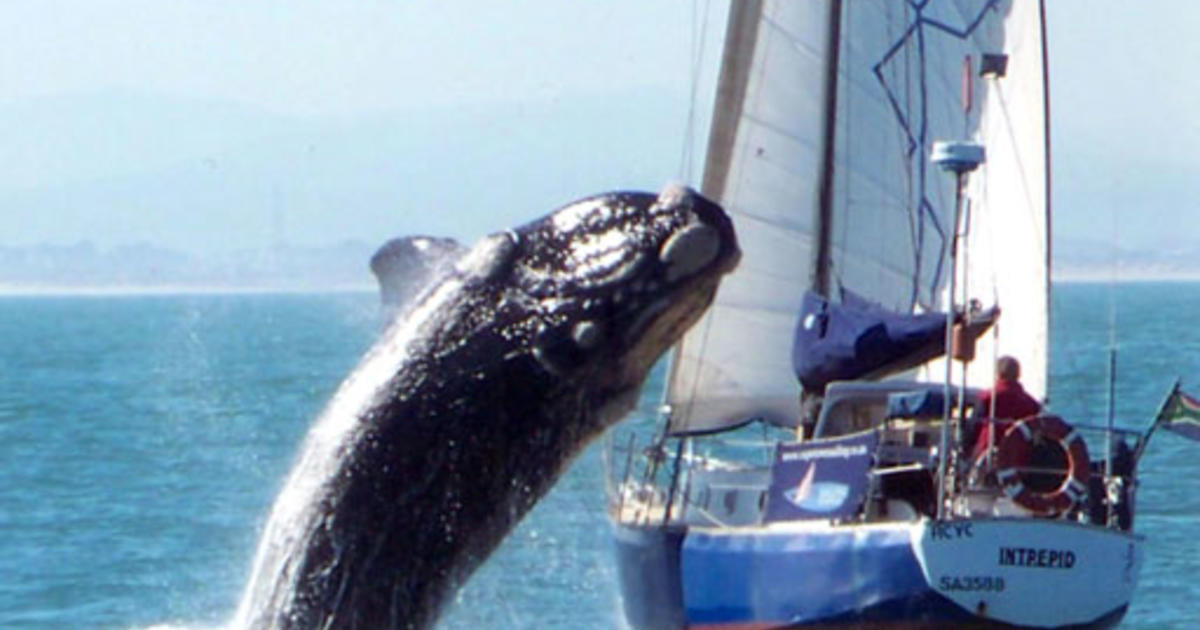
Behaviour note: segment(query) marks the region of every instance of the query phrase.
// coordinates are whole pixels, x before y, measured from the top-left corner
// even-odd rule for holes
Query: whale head
[[[504,288],[504,293],[493,304],[520,304],[518,319],[507,322],[509,338],[521,340],[539,366],[567,384],[598,392],[611,412],[594,414],[601,424],[610,422],[630,405],[617,392],[635,393],[657,359],[701,316],[714,297],[720,278],[736,266],[740,255],[731,221],[718,205],[683,186],[668,186],[661,194],[618,192],[596,195],[567,205],[545,217],[515,229],[484,238],[457,265],[468,282]]]

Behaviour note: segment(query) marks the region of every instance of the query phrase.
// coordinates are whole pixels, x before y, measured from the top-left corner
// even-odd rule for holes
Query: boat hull
[[[666,535],[661,528],[617,525],[617,546],[626,616],[634,630],[763,630],[781,628],[945,628],[947,624],[967,628],[1109,628],[1119,623],[1128,606],[1141,564],[1141,538],[1123,533],[1061,521],[1034,519],[975,519],[941,523],[926,520],[902,523],[839,525],[814,521],[745,528],[692,528]]]

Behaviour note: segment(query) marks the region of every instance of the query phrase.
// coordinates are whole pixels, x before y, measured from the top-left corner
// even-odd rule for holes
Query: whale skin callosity
[[[722,275],[732,270],[740,256],[730,220],[717,205],[686,188],[670,187],[660,195],[621,191],[587,198],[514,230],[487,237],[461,258],[450,276],[424,293],[408,315],[393,324],[342,386],[310,432],[302,452],[273,509],[234,626],[249,629],[425,629],[435,622],[445,601],[489,555],[588,442],[630,410],[654,361],[708,308]]]

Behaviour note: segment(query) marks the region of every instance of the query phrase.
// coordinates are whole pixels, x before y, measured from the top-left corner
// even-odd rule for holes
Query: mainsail
[[[704,193],[720,200],[734,218],[743,252],[741,267],[724,281],[711,309],[674,350],[667,395],[673,432],[705,431],[755,418],[793,424],[800,415],[799,392],[790,354],[804,292],[811,289],[832,297],[842,287],[894,311],[917,314],[946,308],[951,265],[945,259],[954,232],[954,181],[927,161],[934,141],[969,139],[986,145],[988,161],[969,180],[958,283],[967,297],[1001,309],[999,325],[982,340],[968,380],[972,385],[990,385],[992,358],[1001,353],[1020,358],[1027,390],[1039,396],[1045,392],[1048,290],[1048,166],[1043,11],[1038,0],[867,0],[815,2],[764,1],[732,2],[703,183]],[[925,370],[933,378],[941,378],[943,367]]]

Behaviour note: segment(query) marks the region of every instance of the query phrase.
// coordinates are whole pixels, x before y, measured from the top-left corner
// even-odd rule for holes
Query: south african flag
[[[1167,429],[1191,439],[1200,441],[1200,400],[1184,392],[1176,387],[1163,408],[1163,414],[1161,418],[1162,426]]]

